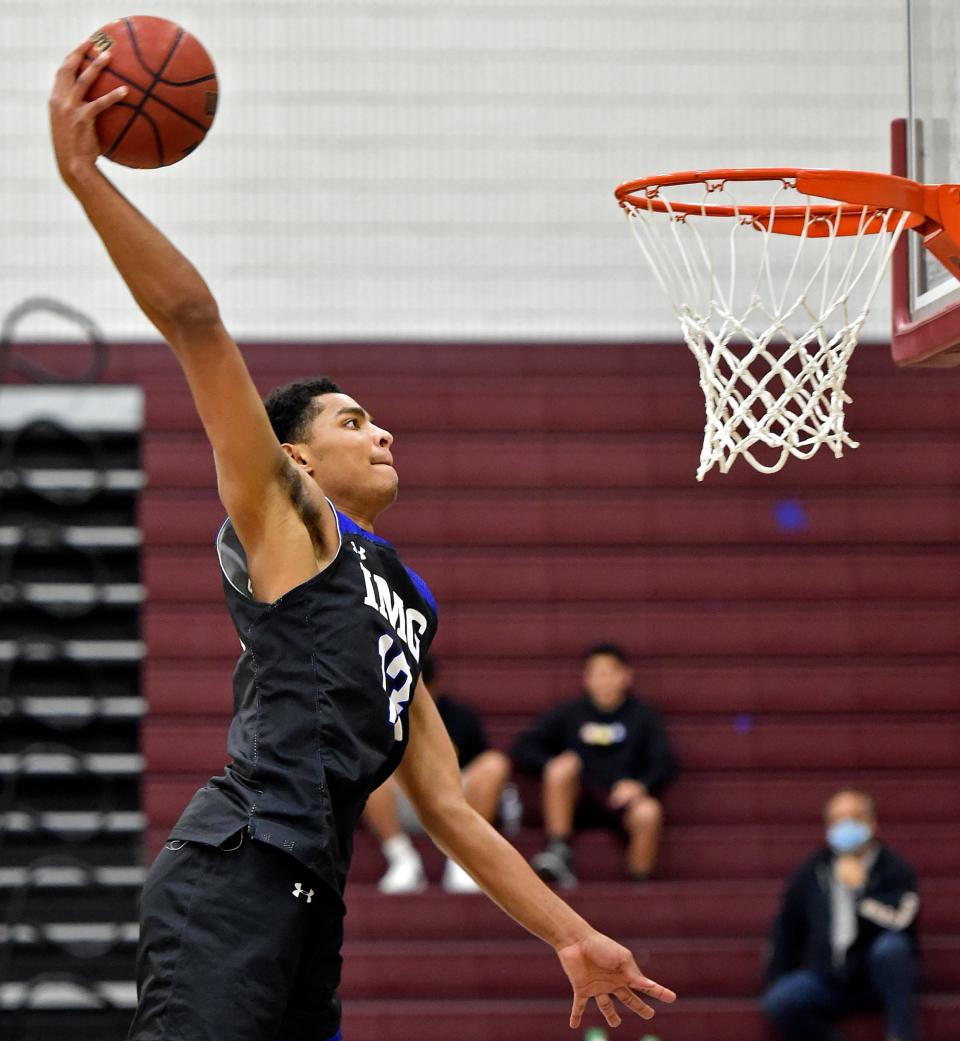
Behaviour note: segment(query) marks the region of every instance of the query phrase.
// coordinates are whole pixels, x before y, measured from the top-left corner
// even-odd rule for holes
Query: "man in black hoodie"
[[[511,755],[518,769],[543,776],[543,815],[549,845],[530,862],[542,879],[569,889],[576,885],[570,842],[575,827],[600,826],[624,830],[628,839],[628,869],[632,879],[643,880],[650,876],[655,863],[662,824],[662,807],[656,796],[676,772],[676,761],[659,713],[630,694],[633,673],[622,650],[613,644],[598,644],[584,655],[583,675],[584,695],[549,711],[515,741]]]
[[[801,865],[789,882],[773,928],[766,989],[762,999],[763,1012],[787,1041],[837,1041],[832,1023],[861,1009],[882,1007],[886,1013],[888,1041],[915,1041],[918,974],[915,923],[919,903],[915,873],[900,857],[875,840],[876,818],[872,799],[863,791],[848,789],[837,792],[825,806],[827,845]]]

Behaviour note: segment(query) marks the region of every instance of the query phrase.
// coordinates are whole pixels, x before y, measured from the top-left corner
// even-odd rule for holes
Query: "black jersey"
[[[367,798],[398,766],[408,741],[407,709],[437,625],[436,602],[423,580],[403,564],[394,546],[336,511],[341,545],[330,565],[271,604],[253,599],[244,551],[228,519],[216,540],[227,604],[243,648],[234,673],[234,709],[227,742],[232,762],[195,795],[171,832],[171,838],[218,843],[244,825],[252,837],[284,849],[342,894],[351,855],[353,832]]]
[[[464,769],[489,747],[480,716],[472,707],[456,700],[445,694],[439,694],[435,699],[437,709],[456,751],[459,768]]]

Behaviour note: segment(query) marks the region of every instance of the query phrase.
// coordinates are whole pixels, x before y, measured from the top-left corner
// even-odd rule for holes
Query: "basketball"
[[[131,16],[107,24],[92,35],[90,48],[84,60],[84,69],[102,50],[111,49],[111,61],[90,87],[86,100],[93,100],[124,84],[128,87],[128,96],[97,116],[96,129],[102,155],[118,164],[138,168],[156,168],[174,164],[192,152],[203,140],[214,119],[217,100],[217,80],[213,62],[201,43],[176,23],[154,16]]]

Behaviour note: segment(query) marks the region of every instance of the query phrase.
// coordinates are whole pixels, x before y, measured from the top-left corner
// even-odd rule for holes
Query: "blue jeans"
[[[868,1008],[881,1008],[885,1011],[887,1036],[902,1041],[916,1041],[918,966],[911,942],[902,934],[888,931],[880,934],[868,950],[866,979],[853,983],[809,970],[799,970],[786,974],[771,985],[761,998],[763,1012],[787,1041],[839,1041],[832,1025],[836,1020]]]

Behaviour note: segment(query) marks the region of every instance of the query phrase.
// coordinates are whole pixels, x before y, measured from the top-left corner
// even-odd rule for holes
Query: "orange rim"
[[[874,234],[889,228],[892,219],[896,224],[906,212],[906,227],[917,228],[932,217],[938,224],[943,200],[935,200],[936,217],[930,212],[931,190],[954,186],[929,186],[891,175],[870,172],[779,168],[720,169],[684,171],[629,181],[617,187],[614,194],[624,209],[640,209],[682,217],[689,216],[742,218],[766,230],[786,234],[824,237],[831,235]],[[796,190],[804,194],[836,200],[833,204],[786,205],[748,205],[738,206],[673,202],[660,197],[661,189],[702,183],[708,193],[722,191],[728,182],[744,182],[781,181],[784,188]],[[960,212],[960,196],[958,192],[957,205]]]

